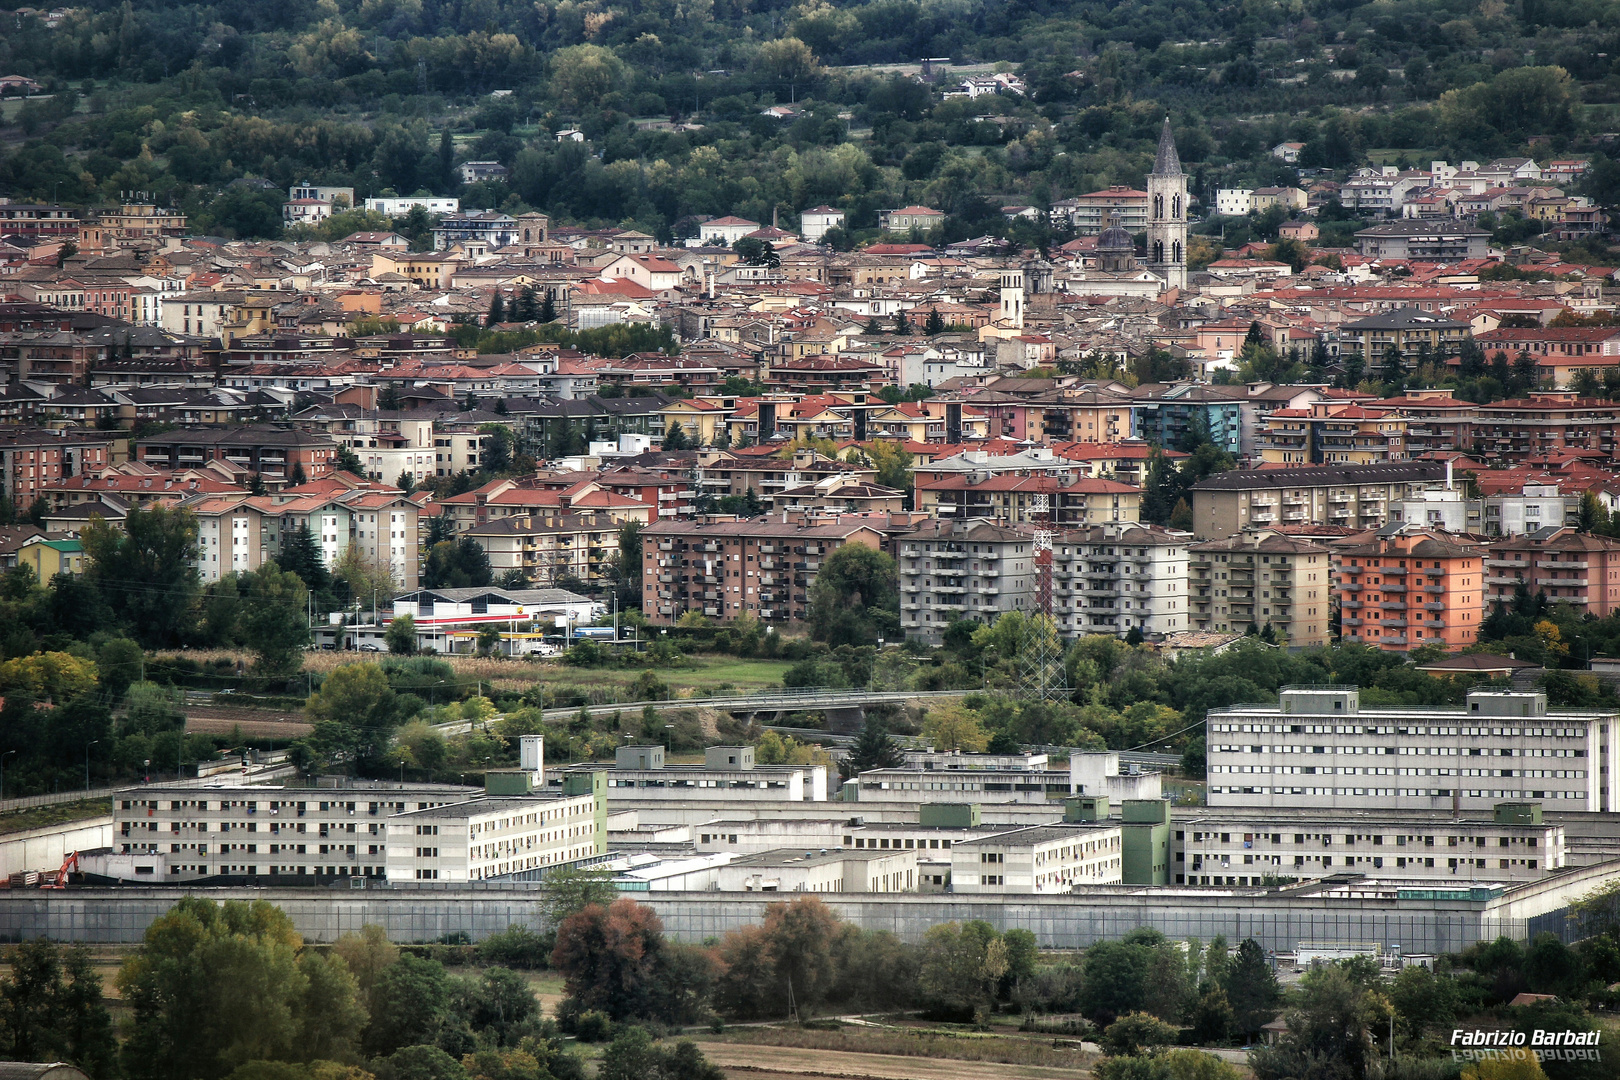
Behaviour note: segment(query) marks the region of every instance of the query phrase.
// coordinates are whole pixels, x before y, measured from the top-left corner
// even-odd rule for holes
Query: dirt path
[[[705,1041],[699,1043],[705,1056],[738,1080],[776,1080],[780,1078],[824,1077],[845,1080],[1073,1080],[1090,1075],[1084,1070],[932,1058],[750,1045]]]

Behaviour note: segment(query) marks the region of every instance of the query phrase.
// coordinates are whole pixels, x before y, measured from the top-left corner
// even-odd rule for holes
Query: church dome
[[[1133,238],[1125,229],[1116,225],[1105,229],[1098,236],[1097,247],[1099,251],[1134,251],[1135,245]]]

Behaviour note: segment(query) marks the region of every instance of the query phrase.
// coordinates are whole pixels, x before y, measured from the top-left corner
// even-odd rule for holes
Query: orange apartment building
[[[1580,456],[1612,458],[1616,447],[1616,430],[1620,425],[1620,404],[1595,398],[1579,399],[1572,393],[1548,393],[1526,398],[1506,400],[1477,406],[1478,419],[1473,428],[1474,454],[1487,459],[1518,459],[1526,456],[1551,454],[1563,451],[1595,451]]]
[[[1553,603],[1571,604],[1581,613],[1603,618],[1620,610],[1620,541],[1579,532],[1572,527],[1551,527],[1490,544],[1486,557],[1486,604],[1511,603],[1520,584],[1533,594],[1540,593]]]
[[[1510,362],[1521,352],[1528,352],[1536,359],[1540,373],[1544,378],[1551,378],[1555,387],[1567,387],[1573,372],[1583,369],[1603,369],[1620,364],[1620,327],[1565,327],[1543,326],[1534,328],[1502,327],[1476,334],[1475,339],[1489,358],[1503,353]]]
[[[1469,452],[1473,445],[1473,428],[1478,416],[1476,403],[1454,398],[1444,389],[1436,390],[1409,390],[1402,396],[1365,403],[1369,408],[1398,410],[1407,417],[1405,436],[1407,456],[1414,458],[1436,452]]]
[[[1398,531],[1366,534],[1333,544],[1336,593],[1339,599],[1342,642],[1365,644],[1388,651],[1403,651],[1435,643],[1453,651],[1475,643],[1483,613],[1486,548],[1437,530],[1409,527]]]
[[[0,487],[19,511],[25,511],[52,485],[60,483],[64,478],[92,473],[111,464],[113,443],[110,439],[84,439],[47,432],[22,430],[9,432],[0,438]]]
[[[843,544],[860,543],[882,551],[885,537],[873,523],[854,520],[804,524],[768,519],[709,519],[701,521],[658,521],[642,530],[644,595],[642,609],[652,624],[671,625],[689,611],[720,619],[735,619],[746,612],[768,622],[804,621],[809,615],[809,593],[824,559]]]

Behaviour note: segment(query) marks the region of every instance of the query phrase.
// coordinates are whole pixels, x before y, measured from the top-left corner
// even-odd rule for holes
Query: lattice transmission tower
[[[1063,664],[1063,648],[1053,615],[1053,532],[1043,528],[1034,533],[1034,545],[1036,577],[1036,604],[1025,624],[1024,639],[1021,650],[1023,691],[1025,696],[1037,700],[1064,700],[1069,696]],[[1030,514],[1043,524],[1047,514],[1047,496],[1036,495]]]

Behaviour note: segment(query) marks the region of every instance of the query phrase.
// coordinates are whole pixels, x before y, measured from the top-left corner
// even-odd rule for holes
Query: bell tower
[[[1187,282],[1186,263],[1188,197],[1188,179],[1181,168],[1168,116],[1161,131],[1154,168],[1147,178],[1148,197],[1147,260],[1149,268],[1164,280],[1168,288],[1185,289]]]

